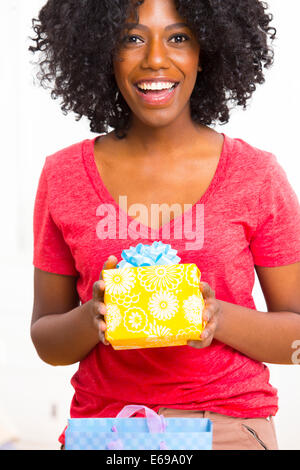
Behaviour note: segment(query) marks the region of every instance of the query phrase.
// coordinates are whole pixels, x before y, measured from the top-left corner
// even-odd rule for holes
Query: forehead
[[[139,24],[143,24],[149,28],[161,27],[164,28],[171,24],[180,22],[184,22],[184,19],[181,17],[176,9],[174,0],[144,0],[143,4],[135,8],[137,14],[139,19]],[[136,18],[132,13],[127,20],[128,23],[132,23],[136,22]]]

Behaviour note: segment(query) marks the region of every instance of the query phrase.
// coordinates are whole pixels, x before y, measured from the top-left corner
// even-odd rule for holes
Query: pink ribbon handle
[[[134,414],[139,411],[144,411],[146,417],[149,430],[150,433],[160,433],[165,432],[167,424],[163,415],[159,415],[153,410],[145,406],[139,405],[127,405],[119,412],[116,418],[126,418],[130,417]]]

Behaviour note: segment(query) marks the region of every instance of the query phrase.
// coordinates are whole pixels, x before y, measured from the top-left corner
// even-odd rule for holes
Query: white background
[[[31,56],[27,50],[29,43],[28,36],[33,34],[31,27],[31,18],[37,15],[46,0],[0,0],[0,52],[1,128],[0,188],[1,200],[0,261],[1,316],[0,322],[0,442],[13,435],[18,436],[18,447],[32,449],[58,449],[57,438],[66,423],[73,391],[69,382],[77,366],[55,368],[45,364],[39,359],[31,343],[29,332],[33,295],[32,238],[32,219],[34,199],[38,181],[45,156],[73,143],[93,136],[85,119],[76,122],[73,115],[63,116],[58,101],[51,100],[49,93],[34,83],[34,67],[30,64]],[[274,24],[279,32],[275,45],[275,64],[266,76],[267,82],[256,91],[250,107],[246,112],[241,110],[233,112],[230,124],[216,128],[232,137],[239,137],[258,147],[275,153],[300,199],[299,173],[299,48],[298,25],[300,13],[299,0],[269,0],[270,10],[274,15]],[[279,391],[279,411],[275,419],[280,449],[300,449],[300,367],[271,365],[271,382]],[[254,297],[258,310],[267,310],[256,278]]]

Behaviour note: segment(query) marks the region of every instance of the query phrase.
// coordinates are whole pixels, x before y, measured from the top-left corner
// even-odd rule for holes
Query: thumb
[[[115,269],[117,264],[118,264],[118,260],[115,255],[110,255],[106,261],[105,262],[103,266],[102,270],[100,274],[100,280],[104,279],[103,278],[102,271],[108,269]]]
[[[110,255],[104,265],[104,269],[114,269],[118,263],[118,259],[114,255]]]

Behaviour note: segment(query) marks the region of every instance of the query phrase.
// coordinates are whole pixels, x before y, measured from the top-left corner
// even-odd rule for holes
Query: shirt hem
[[[45,265],[41,263],[38,263],[34,261],[32,263],[34,267],[43,271],[54,274],[65,275],[78,277],[79,275],[79,273],[72,270],[66,269],[60,266],[49,266],[48,262],[46,265]]]

